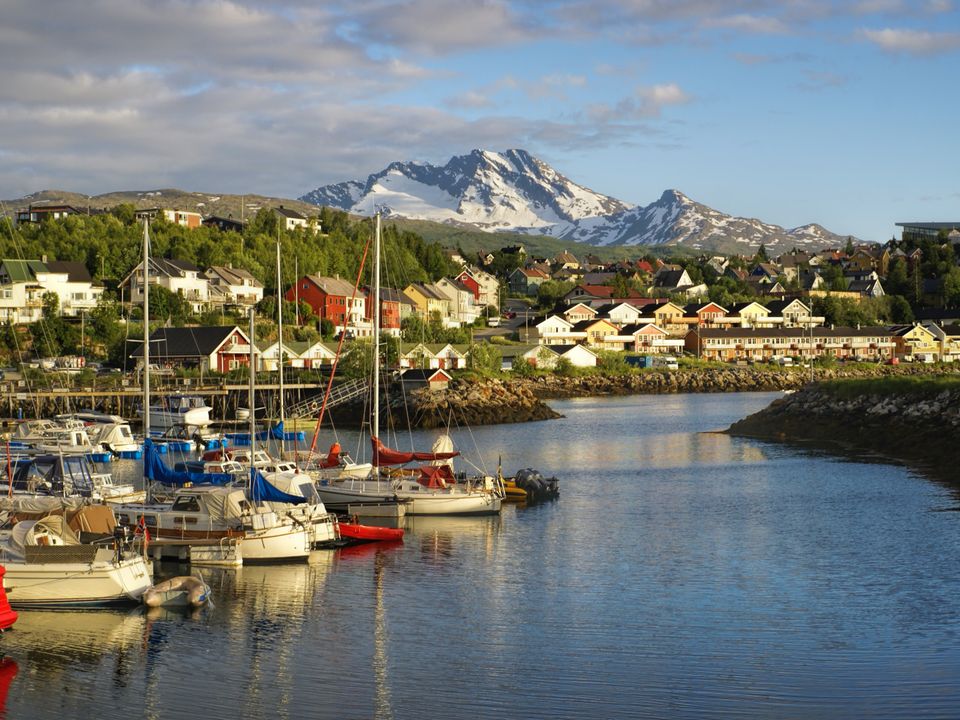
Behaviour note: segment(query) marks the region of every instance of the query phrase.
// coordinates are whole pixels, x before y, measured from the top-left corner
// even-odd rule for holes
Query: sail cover
[[[225,473],[212,473],[181,471],[172,470],[164,463],[158,452],[154,443],[149,439],[144,439],[144,457],[143,461],[144,475],[147,479],[169,486],[182,486],[186,484],[204,484],[225,485],[230,483],[233,479],[232,475]]]
[[[254,502],[276,502],[292,504],[298,504],[305,503],[306,499],[301,496],[297,496],[284,492],[266,480],[260,472],[255,468],[251,468],[251,489],[250,493],[251,497]]]
[[[373,462],[374,466],[389,465],[400,465],[416,461],[420,462],[449,460],[459,455],[459,451],[441,452],[404,452],[391,449],[381,444],[378,438],[371,438],[373,448]]]

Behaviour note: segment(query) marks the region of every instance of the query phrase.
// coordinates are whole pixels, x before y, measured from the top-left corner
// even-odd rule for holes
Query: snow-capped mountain
[[[784,251],[794,248],[813,249],[841,245],[847,240],[813,223],[790,230],[754,219],[732,217],[694,201],[675,190],[666,190],[658,200],[646,206],[632,206],[578,185],[522,149],[500,153],[475,149],[470,154],[454,157],[444,166],[395,162],[382,171],[369,176],[365,182],[351,181],[321,187],[299,198],[304,201],[339,208],[356,214],[371,215],[376,205],[387,215],[473,226],[484,231],[508,231],[547,235],[597,245],[681,245],[696,249],[729,252],[749,252],[764,244],[769,250]]]
[[[375,205],[387,214],[410,218],[471,225],[490,231],[548,232],[557,225],[626,210],[628,205],[574,183],[523,150],[509,150],[504,153],[476,150],[469,154],[455,157],[442,167],[420,163],[393,163],[381,172],[369,176],[365,182],[352,181],[321,187],[299,198],[307,202],[340,208],[358,214],[371,215]]]

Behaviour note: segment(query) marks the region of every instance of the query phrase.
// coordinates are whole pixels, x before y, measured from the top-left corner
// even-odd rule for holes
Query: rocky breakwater
[[[733,424],[727,431],[731,434],[776,441],[801,443],[869,451],[919,467],[957,482],[955,475],[960,459],[960,377],[953,375],[937,376],[904,376],[869,379],[829,381],[812,385],[775,401],[765,409]]]
[[[524,422],[550,419],[562,417],[539,399],[528,384],[521,381],[489,379],[480,381],[465,378],[452,381],[447,389],[442,391],[416,390],[406,397],[406,408],[399,405],[391,408],[395,423],[405,426],[408,413],[412,427],[431,428],[461,425],[477,425]]]
[[[775,370],[746,367],[704,368],[672,370],[656,370],[617,374],[596,374],[569,377],[554,375],[547,375],[531,378],[525,382],[536,396],[542,398],[566,398],[605,395],[760,391],[790,390],[799,388],[809,381],[809,373],[796,370]]]

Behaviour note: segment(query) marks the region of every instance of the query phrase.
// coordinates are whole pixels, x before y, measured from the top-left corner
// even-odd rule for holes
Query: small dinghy
[[[152,586],[143,593],[142,600],[145,606],[152,607],[199,607],[208,603],[210,594],[210,587],[201,579],[194,576],[178,576]]]
[[[404,529],[365,525],[354,522],[350,522],[340,521],[338,524],[341,538],[355,543],[366,542],[389,541],[400,541],[403,539]]]

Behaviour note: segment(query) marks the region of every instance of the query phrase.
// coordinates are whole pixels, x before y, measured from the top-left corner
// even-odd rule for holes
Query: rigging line
[[[328,382],[320,412],[315,428],[308,457],[313,455],[326,407],[332,387],[334,376],[341,354],[347,331],[347,313],[345,313],[343,330],[341,332],[336,355],[332,364]],[[373,237],[368,237],[360,263],[350,302],[346,311],[352,308],[355,301],[367,256]]]

